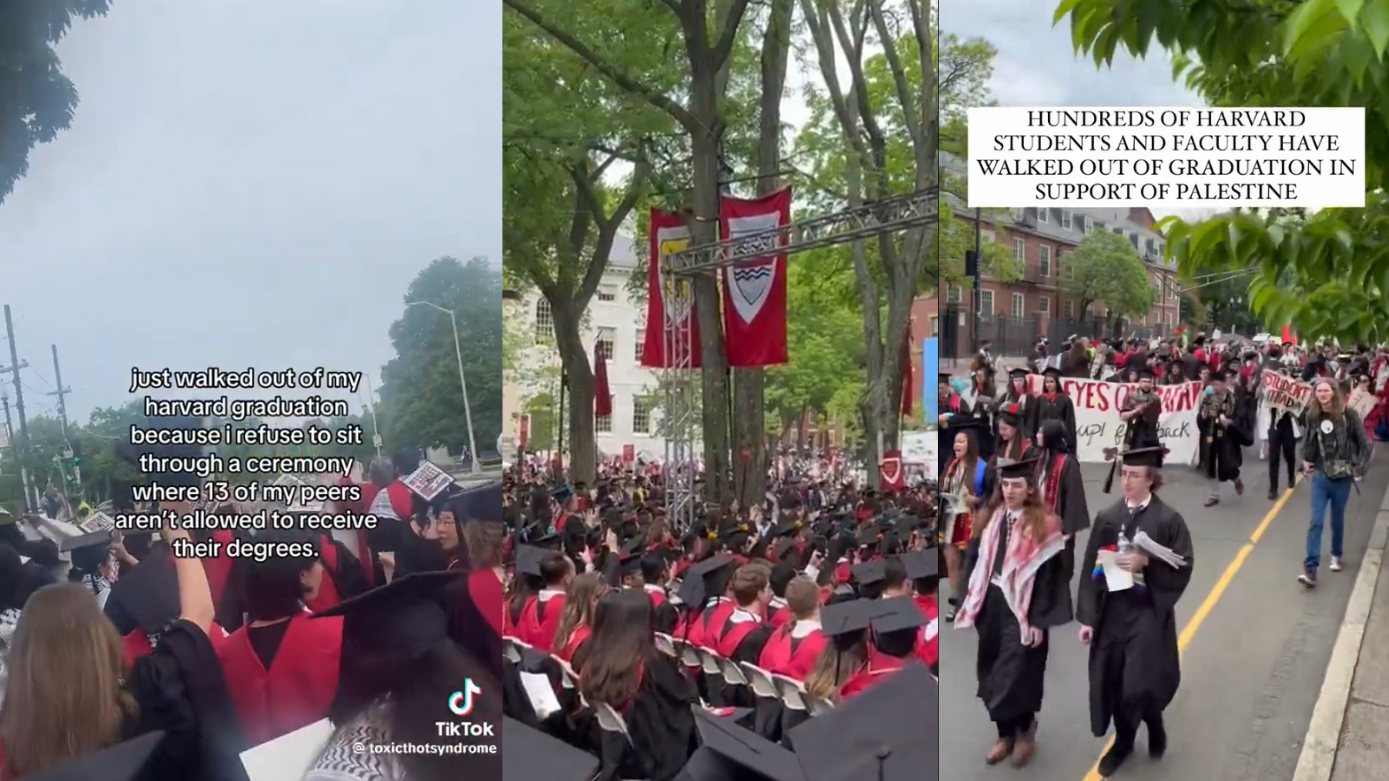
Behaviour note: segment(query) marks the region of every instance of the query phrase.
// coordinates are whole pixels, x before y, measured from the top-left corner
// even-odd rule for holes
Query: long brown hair
[[[651,596],[640,590],[616,590],[600,598],[594,613],[593,630],[581,679],[581,691],[589,701],[605,703],[621,711],[634,699],[646,671],[657,661],[654,640],[654,611]]]
[[[966,483],[972,493],[974,489],[974,478],[979,458],[979,449],[977,440],[970,430],[962,430],[955,433],[951,438],[952,456],[951,461],[959,460],[964,471]],[[961,435],[966,438],[966,454],[961,458],[953,457],[953,445],[955,437]]]
[[[119,635],[87,588],[70,583],[47,586],[37,591],[27,600],[5,661],[8,672],[8,684],[0,714],[0,743],[4,748],[4,762],[0,776],[13,778],[39,774],[71,760],[83,757],[119,742],[126,719],[137,713],[134,699],[122,686],[125,659]]]
[[[830,702],[839,702],[839,687],[843,685],[866,665],[868,660],[867,639],[865,635],[847,649],[836,648],[833,643],[826,646],[817,658],[804,683],[807,693],[820,699]]]
[[[1313,382],[1313,391],[1308,406],[1308,421],[1315,421],[1324,413],[1339,421],[1344,416],[1345,406],[1345,400],[1338,383],[1329,378],[1319,378]],[[1326,384],[1332,389],[1333,397],[1329,408],[1323,408],[1316,396],[1316,390],[1321,384]]]
[[[592,572],[579,575],[572,581],[567,590],[564,609],[551,647],[557,652],[561,651],[568,645],[571,635],[580,625],[587,625],[592,628],[594,611],[597,600],[609,590],[600,573]]]
[[[498,522],[484,520],[480,521],[476,520],[462,525],[462,540],[474,568],[494,568],[502,566],[506,531],[504,525]]]
[[[1033,476],[1026,476],[1029,491],[1022,508],[1022,524],[1025,534],[1029,539],[1040,542],[1046,538],[1048,511],[1042,501]],[[995,482],[995,487],[987,508],[980,518],[976,518],[971,530],[973,538],[982,538],[983,533],[991,523],[998,510],[1005,506],[1002,484],[1004,479],[1000,476]]]

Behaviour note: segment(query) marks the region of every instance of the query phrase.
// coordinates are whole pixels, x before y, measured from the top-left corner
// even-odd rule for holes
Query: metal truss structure
[[[840,245],[902,231],[928,227],[939,219],[938,188],[932,188],[769,229],[667,254],[660,267],[660,288],[665,299],[663,333],[667,368],[662,371],[664,426],[666,430],[664,481],[668,520],[681,533],[694,524],[700,499],[695,480],[702,448],[701,423],[698,389],[701,376],[693,361],[695,346],[693,277],[710,274],[776,254],[792,255],[814,249]]]

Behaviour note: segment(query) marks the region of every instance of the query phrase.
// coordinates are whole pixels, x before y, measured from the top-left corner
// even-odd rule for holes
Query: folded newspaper
[[[1152,557],[1158,558],[1174,568],[1179,569],[1188,565],[1187,559],[1165,546],[1155,541],[1143,531],[1139,531],[1132,541],[1135,546],[1141,549]]]

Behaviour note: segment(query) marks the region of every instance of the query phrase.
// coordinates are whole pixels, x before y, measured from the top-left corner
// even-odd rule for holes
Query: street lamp
[[[453,330],[458,368],[465,410],[465,416],[471,460],[470,473],[476,475],[481,473],[480,454],[476,446],[469,402],[466,378],[461,353],[461,343],[456,321],[456,315],[454,311],[433,303],[425,301],[406,302],[406,308],[419,305],[427,306],[449,315]]]

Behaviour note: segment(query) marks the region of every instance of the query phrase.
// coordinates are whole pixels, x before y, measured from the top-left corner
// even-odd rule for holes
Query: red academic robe
[[[496,573],[491,568],[474,570],[468,574],[468,590],[478,610],[491,627],[500,635],[506,636],[513,631],[510,627],[505,604],[504,585]]]
[[[411,517],[413,510],[413,495],[408,487],[399,480],[395,480],[386,489],[392,510],[400,520],[406,520]],[[362,486],[362,502],[369,511],[381,489],[373,483],[368,482]]]
[[[733,659],[740,644],[755,630],[761,627],[761,622],[754,620],[746,620],[735,623],[731,621],[733,611],[730,611],[729,617],[720,627],[717,634],[710,634],[711,639],[717,639],[712,647],[717,654],[727,659]]]
[[[720,598],[714,605],[707,605],[703,611],[695,618],[689,628],[687,640],[697,646],[702,647],[711,647],[716,644],[723,627],[736,607],[736,603],[726,598]]]
[[[893,673],[905,667],[910,660],[889,656],[878,651],[870,645],[867,664],[842,685],[839,693],[842,700],[860,693],[871,687],[885,680]]]
[[[338,549],[331,537],[325,536],[320,540],[321,556],[324,568],[324,574],[320,581],[318,592],[313,598],[305,602],[305,606],[315,613],[324,612],[339,605],[341,600],[335,579],[339,570],[340,564],[338,554]]]
[[[546,653],[551,653],[553,641],[565,606],[565,593],[556,591],[545,591],[538,595],[530,597],[523,608],[517,630],[518,637],[524,642]]]
[[[212,596],[214,606],[220,606],[225,592],[225,587],[232,568],[232,560],[227,552],[227,548],[234,540],[232,530],[216,530],[211,533],[211,540],[220,543],[219,556],[201,559]]]
[[[591,629],[586,625],[580,625],[574,629],[564,647],[556,651],[554,654],[568,663],[572,663],[573,656],[581,644],[591,636]]]
[[[764,647],[758,662],[758,666],[770,673],[784,675],[798,681],[803,681],[826,646],[828,641],[818,627],[799,639],[793,636],[793,625],[788,624],[775,631]]]
[[[917,649],[917,653],[922,662],[932,668],[937,664],[939,656],[939,636],[938,603],[936,596],[922,595],[917,595],[914,599],[927,622],[921,629]]]
[[[769,605],[768,616],[766,623],[773,628],[781,627],[787,624],[791,621],[792,617],[791,611],[784,603],[777,605]]]
[[[247,627],[242,627],[223,643],[218,655],[227,683],[227,690],[249,746],[256,746],[325,718],[337,691],[344,619],[340,617],[313,619],[307,612],[292,617],[280,647],[267,671],[250,643]]]

